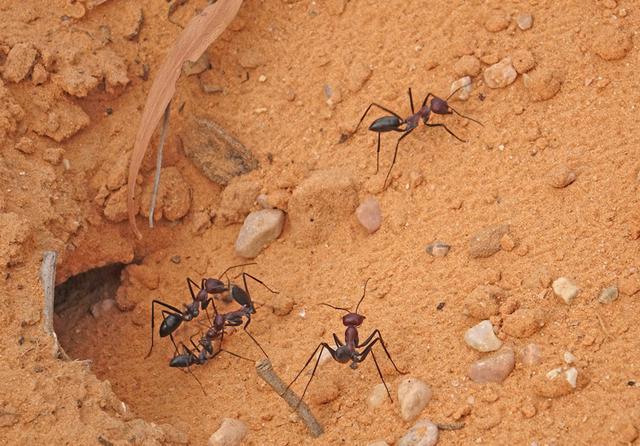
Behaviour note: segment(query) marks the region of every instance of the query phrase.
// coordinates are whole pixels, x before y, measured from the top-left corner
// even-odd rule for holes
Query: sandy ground
[[[371,408],[366,399],[380,380],[369,359],[355,371],[333,361],[322,365],[307,398],[327,432],[314,441],[280,398],[257,378],[252,363],[223,355],[192,371],[207,391],[205,396],[193,377],[167,366],[174,350],[166,339],[159,339],[149,359],[151,299],[159,299],[178,307],[190,300],[185,278],[215,277],[226,267],[243,261],[232,248],[245,214],[256,209],[255,196],[262,192],[288,214],[284,231],[247,270],[281,292],[277,296],[252,286],[258,308],[250,327],[285,381],[291,380],[319,342],[344,333],[339,312],[317,304],[351,306],[359,299],[365,279],[371,278],[360,312],[366,316],[361,337],[379,328],[397,364],[432,387],[433,396],[420,416],[439,423],[464,422],[464,429],[441,432],[438,445],[500,444],[535,445],[629,444],[635,442],[640,428],[639,294],[640,286],[640,132],[637,128],[640,4],[633,1],[470,1],[274,0],[245,2],[233,24],[207,52],[211,67],[200,74],[180,78],[165,161],[169,190],[161,219],[151,231],[141,215],[144,239],[136,242],[125,220],[125,173],[140,114],[154,73],[183,26],[207,2],[189,0],[170,15],[167,1],[108,0],[95,7],[91,1],[1,0],[0,5],[0,170],[0,257],[4,278],[1,305],[0,434],[5,444],[204,444],[225,417],[242,419],[250,428],[245,445],[365,444],[382,439],[393,445],[414,423],[400,418],[397,399]],[[439,118],[468,143],[461,143],[441,129],[420,127],[402,141],[389,188],[382,187],[397,135],[383,134],[380,173],[375,174],[376,135],[363,129],[344,141],[372,100],[409,116],[408,86],[418,102],[429,92],[446,97],[451,83],[467,73],[474,79],[470,99],[450,102],[457,110],[484,123],[483,128],[454,115]],[[201,116],[215,120],[250,149],[261,167],[231,183],[226,195],[186,157],[183,144]],[[60,252],[57,283],[96,267],[122,262],[125,267],[92,279],[95,287],[111,278],[116,283],[57,308],[56,329],[72,362],[51,358],[51,340],[42,333],[42,290],[37,276],[44,249]],[[462,336],[480,320],[469,313],[471,291],[484,284],[501,288],[490,318],[501,341],[516,352],[516,367],[502,383],[478,384],[468,378],[470,364],[489,355],[467,347]],[[471,255],[473,235],[494,224],[510,225],[495,254],[481,259]],[[379,200],[383,217],[382,227],[370,236],[355,219],[353,206],[370,195]],[[483,72],[507,56],[519,72],[513,84],[490,89]],[[533,310],[544,326],[515,336],[506,322],[516,308]],[[243,332],[226,336],[225,348],[257,360],[261,353]],[[310,190],[312,211],[290,198],[318,171],[328,185]],[[551,283],[567,276],[581,289],[569,305],[554,294]],[[576,368],[579,379],[575,389],[546,378],[549,370]],[[377,357],[394,396],[401,378],[380,353]],[[119,306],[94,317],[88,311],[95,299],[115,298]],[[424,248],[437,239],[452,245],[447,257],[431,257]],[[535,364],[526,364],[520,352],[535,343],[543,354]],[[154,160],[151,152],[141,174],[141,189],[149,188]],[[620,296],[609,304],[597,302],[602,289],[616,285]],[[533,27],[522,31],[516,23],[520,13],[533,16]],[[185,341],[203,327],[194,322],[176,335]],[[576,357],[572,365],[564,362],[565,351]],[[219,301],[223,312],[237,308]]]

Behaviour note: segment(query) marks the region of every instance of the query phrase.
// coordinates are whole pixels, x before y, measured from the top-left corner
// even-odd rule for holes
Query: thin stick
[[[325,431],[316,419],[309,408],[292,390],[288,388],[277,374],[273,370],[271,362],[266,358],[259,361],[256,365],[256,370],[258,375],[275,390],[277,394],[281,396],[298,414],[305,424],[314,438],[318,437]]]
[[[601,328],[605,335],[605,338],[611,338],[611,337],[602,318],[598,312],[595,312],[595,314],[599,322]]]
[[[171,102],[169,102],[164,113],[159,144],[157,156],[153,188],[151,199],[149,217],[149,227],[154,228],[154,214],[159,186],[163,154],[163,148],[165,143],[169,120]]]
[[[40,272],[40,277],[44,294],[44,307],[43,311],[44,317],[44,332],[51,337],[53,342],[52,355],[55,358],[62,358],[69,361],[69,358],[59,344],[58,339],[53,326],[53,321],[55,297],[55,282],[56,270],[57,252],[53,251],[44,251]]]

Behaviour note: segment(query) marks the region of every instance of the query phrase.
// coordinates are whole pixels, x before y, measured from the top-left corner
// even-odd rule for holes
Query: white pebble
[[[566,364],[571,364],[575,362],[577,358],[570,352],[566,351],[565,351],[563,355],[563,359]]]
[[[566,304],[570,304],[575,298],[578,294],[580,290],[573,281],[565,277],[560,277],[553,282],[552,287],[555,294],[563,300]]]
[[[278,209],[265,209],[252,212],[246,217],[235,244],[235,250],[238,255],[247,258],[254,258],[270,243],[278,238],[283,229],[285,217],[284,212]]]
[[[401,415],[404,421],[410,421],[418,417],[420,413],[428,403],[431,398],[432,394],[430,387],[427,384],[420,380],[415,378],[406,378],[398,385],[398,399],[400,407]]]
[[[465,101],[469,98],[472,90],[472,81],[469,76],[465,76],[455,81],[451,84],[450,90],[450,94],[452,94],[456,91],[458,91],[456,96],[461,100]]]
[[[512,64],[511,58],[507,57],[484,70],[484,80],[488,87],[493,88],[503,88],[513,83],[516,79],[517,73]]]
[[[521,14],[517,16],[517,21],[518,27],[522,30],[527,30],[531,28],[533,23],[533,17],[529,14]]]
[[[260,75],[258,79],[259,82],[265,82],[267,80],[267,76],[265,75]]]
[[[499,383],[504,381],[512,371],[515,365],[515,356],[512,349],[506,348],[491,356],[478,360],[471,364],[468,375],[471,380],[477,383],[487,383],[492,382]]]
[[[464,336],[465,342],[472,348],[481,352],[489,352],[498,350],[502,345],[502,341],[494,334],[492,323],[488,320],[484,320],[468,330],[467,331]]]
[[[598,301],[603,304],[610,303],[617,299],[619,294],[618,289],[616,286],[612,286],[602,290],[599,296]]]
[[[415,423],[413,427],[398,441],[397,446],[434,446],[438,440],[438,426],[426,418]]]
[[[210,446],[236,446],[240,445],[242,441],[249,431],[245,423],[236,419],[224,418],[220,427],[209,439],[208,444]]]
[[[577,385],[577,379],[578,373],[577,368],[573,367],[565,371],[565,377],[567,381],[571,386],[571,387],[575,389]]]
[[[427,246],[426,249],[427,253],[435,257],[445,257],[448,253],[450,249],[450,245],[447,244],[441,241],[435,241]]]

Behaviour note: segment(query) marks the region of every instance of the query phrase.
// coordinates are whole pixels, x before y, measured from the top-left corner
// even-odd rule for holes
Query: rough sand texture
[[[414,423],[402,421],[397,401],[371,408],[366,401],[380,379],[370,358],[355,371],[332,361],[321,366],[306,398],[327,432],[314,441],[283,401],[255,375],[254,364],[225,354],[192,371],[207,390],[206,397],[193,377],[167,366],[174,351],[168,339],[158,339],[148,359],[150,302],[157,298],[178,307],[190,300],[185,278],[215,277],[228,266],[242,262],[233,249],[244,215],[259,208],[255,198],[289,212],[283,233],[246,270],[280,291],[277,296],[251,284],[257,310],[250,327],[284,381],[291,380],[318,344],[344,334],[340,312],[317,305],[322,302],[348,307],[356,303],[369,276],[361,339],[378,327],[397,365],[431,386],[433,396],[421,415],[437,423],[465,423],[463,430],[441,431],[438,445],[501,444],[540,445],[625,444],[635,441],[640,424],[640,255],[639,4],[631,0],[505,1],[246,0],[233,24],[207,52],[211,68],[179,80],[165,153],[160,219],[152,231],[145,224],[155,151],[149,150],[140,177],[142,242],[135,241],[126,222],[126,170],[140,114],[156,68],[182,28],[206,0],[189,0],[167,16],[172,4],[164,0],[132,1],[0,0],[0,265],[4,276],[0,306],[0,435],[7,444],[205,444],[224,418],[238,418],[248,425],[247,445],[367,444],[381,438],[393,445]],[[117,262],[128,263],[115,296],[116,306],[102,305],[97,320],[89,312],[90,300],[60,308],[54,322],[63,348],[76,362],[51,358],[52,344],[43,332],[43,295],[38,276],[43,251],[58,250],[57,283],[89,269]],[[375,174],[376,135],[365,128],[385,112],[373,111],[360,130],[345,141],[372,100],[408,116],[408,86],[419,103],[429,91],[446,98],[454,81],[468,74],[474,80],[468,101],[452,100],[453,108],[484,123],[483,128],[458,116],[435,117],[468,143],[461,143],[440,128],[420,127],[402,141],[389,188],[382,188],[398,133],[383,134],[379,174]],[[222,190],[185,155],[184,143],[202,117],[218,123],[252,152],[260,166]],[[516,352],[515,368],[502,383],[478,384],[468,378],[470,364],[493,354],[475,352],[463,340],[485,309],[501,341]],[[370,195],[377,199],[383,214],[381,228],[371,235],[356,220],[355,208]],[[255,360],[261,354],[249,337],[240,331],[225,337],[225,347]],[[569,305],[553,293],[552,282],[560,277],[568,278],[581,290]],[[394,396],[401,378],[379,350],[374,350]],[[445,256],[435,257],[424,250],[434,240],[452,246]],[[606,305],[597,301],[602,289],[617,285],[619,297]],[[194,321],[175,335],[183,341],[206,327]],[[488,67],[499,62],[509,69],[484,76]],[[238,307],[220,302],[217,309],[226,313]]]

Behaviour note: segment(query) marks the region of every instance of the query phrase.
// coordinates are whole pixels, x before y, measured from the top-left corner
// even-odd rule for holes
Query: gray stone
[[[475,361],[470,367],[468,374],[471,380],[477,383],[500,383],[504,381],[514,368],[515,364],[515,356],[512,349],[506,348],[491,356]]]
[[[603,304],[610,303],[617,299],[619,295],[617,286],[612,286],[606,288],[602,290],[599,296],[598,301]]]
[[[439,434],[437,425],[427,419],[422,419],[415,423],[397,443],[398,446],[433,446],[437,443]]]
[[[380,407],[384,402],[387,398],[387,392],[384,384],[380,383],[375,386],[368,397],[367,400],[369,407],[374,408]],[[323,351],[327,351],[324,348]]]
[[[502,341],[494,334],[492,323],[488,320],[484,320],[468,330],[465,334],[464,339],[468,346],[476,350],[482,352],[489,352],[498,350],[502,345]]]
[[[398,399],[400,407],[401,415],[404,421],[410,421],[418,417],[420,413],[428,403],[431,398],[432,394],[430,387],[425,383],[418,379],[409,377],[402,380],[398,387]]]
[[[285,216],[283,211],[276,209],[262,209],[264,210],[254,211],[247,216],[237,238],[235,245],[235,250],[238,255],[247,258],[254,258],[270,243],[278,238],[283,228]]]
[[[527,30],[531,28],[533,23],[533,19],[532,15],[528,14],[519,14],[516,19],[518,27],[522,30]]]
[[[236,419],[224,418],[220,427],[209,439],[208,444],[210,446],[239,446],[248,432],[248,428],[244,422]]]
[[[180,135],[185,153],[205,176],[215,183],[226,186],[232,178],[249,172],[257,168],[259,164],[252,152],[236,139],[230,135],[219,125],[211,120],[204,118],[194,118],[185,123],[185,129]]]
[[[447,244],[441,241],[436,241],[426,246],[426,252],[431,255],[435,257],[445,257],[448,253],[450,249],[450,245]]]

